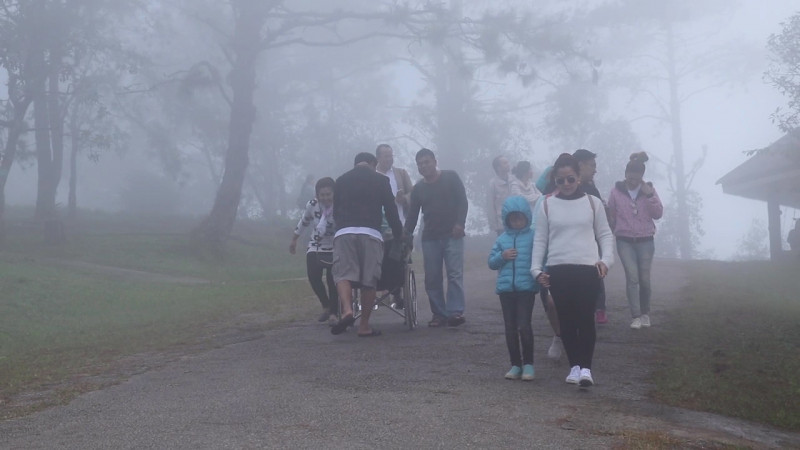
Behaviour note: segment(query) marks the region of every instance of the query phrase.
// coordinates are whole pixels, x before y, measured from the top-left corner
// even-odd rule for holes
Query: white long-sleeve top
[[[542,271],[546,260],[547,267],[563,264],[594,265],[601,260],[609,269],[614,262],[613,245],[613,235],[610,229],[601,199],[594,197],[590,200],[594,202],[594,209],[587,194],[575,199],[562,199],[555,196],[550,196],[540,201],[536,211],[536,229],[533,247],[533,257],[531,269],[532,276],[537,277]]]

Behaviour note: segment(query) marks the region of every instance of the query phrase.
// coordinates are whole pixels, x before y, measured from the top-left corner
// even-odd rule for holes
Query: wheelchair
[[[373,312],[382,307],[403,318],[405,326],[412,331],[417,325],[417,302],[415,274],[411,266],[411,248],[402,242],[394,240],[385,240],[384,245],[384,254],[382,262],[381,277],[376,288],[378,292],[385,291],[383,295],[377,296],[373,308]],[[361,316],[362,309],[359,291],[355,286],[352,293],[352,300],[353,315],[356,320]],[[393,250],[397,252],[392,246],[400,246],[399,254],[402,255],[400,260],[389,257]]]

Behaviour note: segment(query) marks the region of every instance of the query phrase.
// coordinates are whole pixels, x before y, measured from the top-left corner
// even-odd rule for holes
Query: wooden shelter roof
[[[774,201],[781,205],[800,209],[800,130],[794,130],[767,147],[756,151],[753,156],[726,174],[716,182],[722,186],[724,193],[767,202]]]

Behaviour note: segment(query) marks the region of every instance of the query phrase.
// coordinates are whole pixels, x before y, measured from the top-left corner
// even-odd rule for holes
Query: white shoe
[[[649,315],[645,314],[640,317],[641,321],[641,326],[644,327],[650,327],[651,325]]]
[[[580,387],[589,387],[594,384],[590,369],[586,368],[582,368],[580,371],[579,383]]]
[[[576,365],[571,368],[569,375],[565,378],[566,383],[573,384],[578,384],[580,379],[581,373],[581,367]]]
[[[642,326],[642,319],[639,317],[635,318],[634,318],[630,326],[633,329],[640,329]]]
[[[547,354],[549,359],[557,360],[561,357],[562,351],[561,349],[562,345],[561,338],[558,336],[554,336],[551,345],[548,350]]]

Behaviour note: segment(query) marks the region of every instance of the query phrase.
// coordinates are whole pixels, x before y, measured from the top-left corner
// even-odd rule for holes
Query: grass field
[[[800,431],[800,294],[800,263],[775,264],[767,262],[735,263],[698,261],[691,263],[690,282],[686,290],[686,307],[670,313],[670,327],[658,328],[663,344],[663,354],[658,355],[658,370],[655,375],[656,388],[655,397],[662,402],[698,410],[703,410],[774,425],[789,430]]]
[[[162,350],[181,345],[202,345],[215,331],[229,327],[241,315],[256,314],[283,322],[307,317],[317,311],[318,305],[304,281],[275,281],[304,276],[305,261],[302,254],[289,255],[287,248],[292,226],[287,223],[272,228],[263,225],[245,224],[236,233],[239,238],[230,242],[222,261],[194,252],[188,238],[176,230],[183,226],[189,229],[191,222],[171,220],[139,227],[137,232],[135,220],[127,220],[124,225],[115,222],[117,218],[99,215],[90,223],[72,226],[67,244],[55,247],[45,245],[34,227],[18,227],[12,231],[5,249],[0,255],[0,392],[0,407],[21,392],[51,390],[73,376],[100,374],[122,356]],[[51,259],[80,261],[159,273],[194,276],[211,280],[204,284],[157,283],[113,277],[81,267],[54,265]],[[66,400],[75,393],[75,387],[66,385],[55,389],[43,404]],[[16,412],[5,410],[5,417]]]

